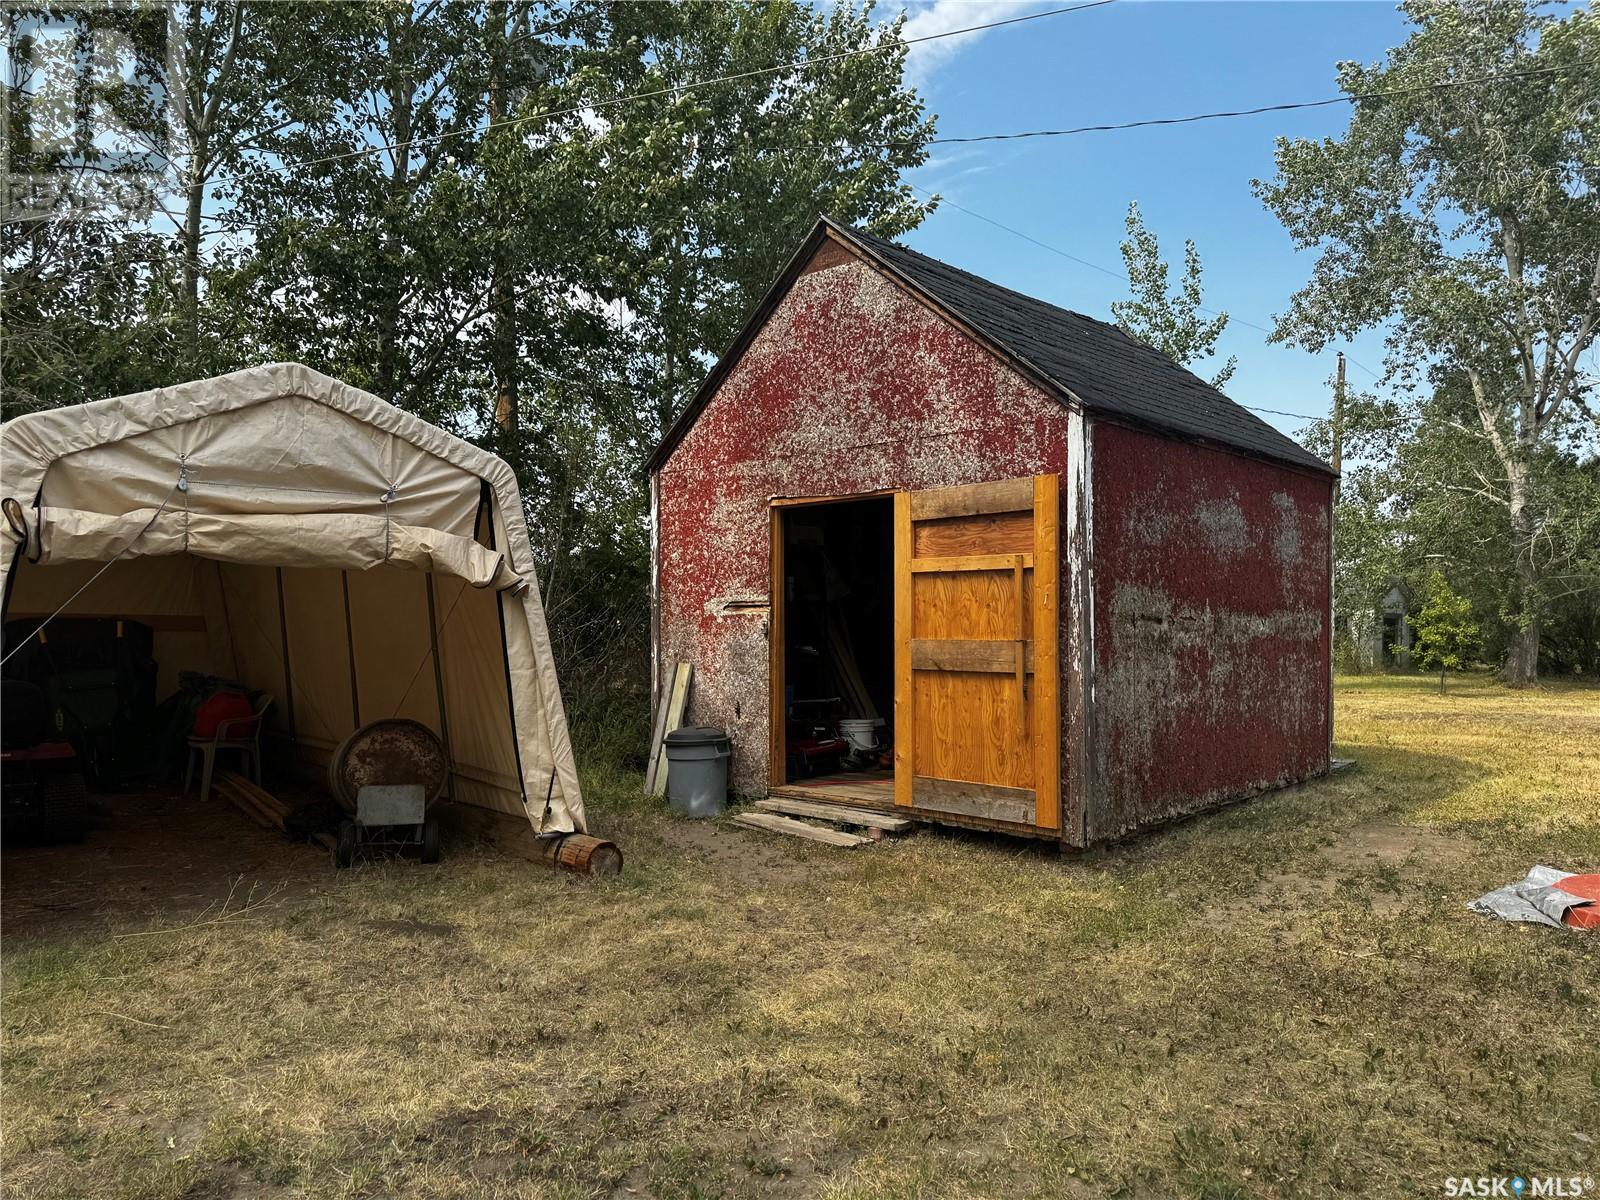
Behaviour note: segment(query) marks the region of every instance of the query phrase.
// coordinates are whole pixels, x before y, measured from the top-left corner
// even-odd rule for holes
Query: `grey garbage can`
[[[728,791],[728,766],[731,755],[731,741],[723,729],[712,727],[687,726],[665,735],[664,750],[668,764],[667,791],[670,806],[674,811],[692,818],[708,818],[720,815],[725,811]]]

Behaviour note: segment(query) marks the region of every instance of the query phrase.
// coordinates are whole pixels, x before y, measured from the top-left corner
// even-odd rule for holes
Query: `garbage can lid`
[[[720,744],[728,741],[728,736],[724,729],[716,727],[694,726],[685,726],[668,733],[665,738],[665,744],[677,747],[703,746]]]

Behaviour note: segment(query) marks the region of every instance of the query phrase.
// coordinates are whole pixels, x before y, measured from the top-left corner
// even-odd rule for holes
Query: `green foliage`
[[[1407,386],[1431,377],[1435,395],[1451,403],[1450,428],[1422,444],[1445,489],[1499,507],[1490,525],[1501,548],[1500,578],[1511,578],[1505,673],[1515,683],[1535,678],[1548,573],[1539,559],[1551,514],[1546,461],[1586,407],[1593,381],[1578,365],[1600,331],[1600,151],[1596,122],[1600,16],[1589,10],[1558,18],[1540,3],[1410,1],[1404,8],[1416,31],[1379,66],[1340,63],[1340,86],[1356,100],[1346,134],[1321,141],[1279,139],[1276,179],[1254,186],[1300,247],[1320,251],[1315,270],[1278,325],[1277,339],[1313,349],[1377,324],[1390,330],[1390,376]]]
[[[1402,403],[1351,393],[1345,403],[1345,475],[1335,516],[1335,605],[1342,637],[1372,609],[1394,579],[1404,580],[1416,595],[1424,595],[1431,572],[1443,563],[1482,623],[1482,652],[1489,661],[1503,661],[1522,627],[1512,530],[1502,488],[1491,488],[1496,463],[1491,449],[1470,428],[1475,416],[1468,388],[1442,388],[1422,402]],[[1540,597],[1539,662],[1541,674],[1600,674],[1600,462],[1574,413],[1562,421],[1562,436],[1532,457],[1530,475],[1540,497],[1539,536],[1531,550],[1538,568]],[[1329,423],[1321,420],[1301,433],[1307,446],[1326,456],[1332,443]]]
[[[1111,310],[1120,328],[1183,365],[1211,357],[1229,318],[1225,312],[1205,321],[1198,314],[1203,309],[1202,268],[1194,241],[1185,241],[1184,276],[1176,292],[1169,292],[1169,266],[1161,256],[1158,240],[1145,225],[1136,203],[1130,203],[1126,219],[1127,239],[1120,245],[1134,299],[1112,302]],[[1210,382],[1219,389],[1233,376],[1238,360],[1231,356]]]
[[[1427,597],[1414,623],[1413,661],[1422,668],[1440,670],[1442,690],[1445,671],[1459,671],[1468,666],[1478,645],[1480,630],[1473,613],[1471,601],[1454,593],[1442,572],[1434,571],[1429,580]]]
[[[934,123],[903,79],[902,18],[876,23],[869,7],[762,3],[603,4],[592,0],[466,0],[251,4],[217,0],[173,9],[117,9],[124,23],[147,18],[123,59],[170,94],[185,134],[164,147],[167,168],[153,182],[130,172],[145,208],[87,209],[69,187],[43,219],[5,233],[4,414],[117,394],[268,360],[292,358],[364,387],[505,457],[522,483],[558,664],[581,723],[595,713],[586,697],[615,697],[630,714],[646,681],[649,525],[642,461],[819,212],[893,237],[916,226],[928,212],[900,176],[923,161]],[[42,117],[20,93],[10,96],[13,161]],[[146,138],[165,136],[160,103],[131,115]]]

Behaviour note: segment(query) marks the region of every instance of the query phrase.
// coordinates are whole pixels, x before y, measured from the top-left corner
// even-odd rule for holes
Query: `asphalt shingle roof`
[[[853,241],[997,345],[1079,399],[1089,409],[1183,435],[1231,446],[1256,455],[1328,473],[1332,472],[1322,460],[1160,352],[1136,340],[1113,325],[1024,295],[889,241],[829,221],[835,231]]]

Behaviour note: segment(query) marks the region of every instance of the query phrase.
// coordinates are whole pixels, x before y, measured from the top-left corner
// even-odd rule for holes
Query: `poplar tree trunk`
[[[502,247],[494,251],[490,299],[493,325],[492,361],[495,378],[494,424],[499,432],[508,437],[516,432],[519,424],[519,400],[517,384],[517,332],[514,290]],[[487,113],[491,126],[506,116],[508,39],[506,30],[507,0],[493,0],[488,13],[490,58],[488,84]]]
[[[404,144],[410,141],[415,85],[410,66],[411,18],[408,6],[398,25],[392,16],[387,24],[386,40],[389,57],[389,74],[386,85],[392,117],[395,148],[389,152],[393,155],[389,183],[389,215],[383,226],[387,229],[397,213],[402,211],[402,202],[410,188],[411,150]],[[376,378],[378,394],[392,403],[399,403],[396,393],[399,357],[400,288],[385,288],[379,301]]]
[[[1540,634],[1539,579],[1533,556],[1534,533],[1527,462],[1514,460],[1506,464],[1510,505],[1510,519],[1516,570],[1520,592],[1521,626],[1510,642],[1504,674],[1505,681],[1515,686],[1529,686],[1537,681]]]

